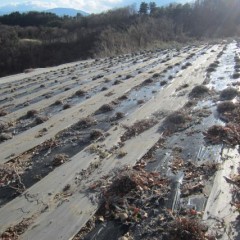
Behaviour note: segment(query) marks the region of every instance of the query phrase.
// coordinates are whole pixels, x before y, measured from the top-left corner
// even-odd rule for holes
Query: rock
[[[124,236],[121,237],[117,239],[119,240],[128,240],[128,238]]]
[[[103,216],[99,216],[98,219],[100,222],[104,222],[104,217]]]
[[[121,220],[122,221],[126,221],[124,220],[128,219],[128,214],[126,213],[121,213],[120,212],[119,217]]]

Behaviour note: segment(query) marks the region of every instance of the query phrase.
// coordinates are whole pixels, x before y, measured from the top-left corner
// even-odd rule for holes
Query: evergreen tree
[[[140,5],[139,13],[145,15],[148,13],[149,7],[147,3],[146,2],[142,2]]]
[[[154,14],[156,12],[157,8],[157,6],[155,2],[150,2],[149,4],[150,14]]]

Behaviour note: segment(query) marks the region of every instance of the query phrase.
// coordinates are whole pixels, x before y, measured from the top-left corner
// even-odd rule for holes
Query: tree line
[[[149,3],[141,2],[139,9],[132,6],[112,10],[99,14],[94,14],[87,16],[82,16],[79,14],[74,17],[59,17],[55,14],[43,12],[37,12],[21,13],[17,12],[6,15],[0,17],[0,76],[4,76],[10,74],[20,72],[27,68],[44,67],[87,58],[92,57],[111,56],[123,53],[130,52],[162,45],[160,44],[173,41],[180,42],[185,42],[189,40],[212,38],[221,38],[235,36],[239,36],[240,32],[240,0],[197,0],[193,3],[181,4],[170,4],[164,7],[158,7],[154,1]]]

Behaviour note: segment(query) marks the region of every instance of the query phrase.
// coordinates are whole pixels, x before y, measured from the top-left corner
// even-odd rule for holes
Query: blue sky
[[[50,0],[10,0],[12,1],[6,0],[0,0],[0,7],[7,5],[15,5],[22,4],[31,5],[35,5],[39,7],[47,9],[51,8],[60,7],[66,7],[73,8],[85,11],[91,13],[96,13],[100,12],[105,11],[112,8],[124,6],[134,4],[138,4],[142,2],[142,0],[109,0]],[[157,5],[163,5],[167,4],[171,2],[176,2],[183,3],[191,1],[192,0],[157,0],[155,1]],[[146,2],[150,2],[154,0],[149,0],[151,1],[144,1]]]

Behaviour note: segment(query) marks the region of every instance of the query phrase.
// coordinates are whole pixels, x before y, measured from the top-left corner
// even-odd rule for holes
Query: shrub
[[[103,131],[100,129],[93,129],[90,133],[90,137],[93,141],[94,140],[98,138],[103,136]]]
[[[77,129],[82,129],[87,128],[96,124],[97,123],[96,119],[90,116],[88,116],[88,117],[80,119],[75,126]]]
[[[208,67],[207,70],[207,72],[214,72],[215,70],[215,68],[213,67]]]
[[[174,112],[173,114],[169,115],[166,119],[166,123],[175,124],[173,125],[178,125],[186,123],[186,115],[180,112]]]
[[[0,109],[0,117],[7,115],[8,113],[6,110],[2,109]]]
[[[67,103],[68,104],[64,104],[63,106],[63,110],[65,110],[71,108],[71,105]]]
[[[220,114],[221,113],[229,112],[233,111],[236,107],[236,105],[230,101],[225,101],[227,102],[223,102],[219,104],[218,103],[217,110]]]
[[[46,116],[37,116],[35,120],[35,123],[38,125],[43,123],[47,121],[48,119],[48,117]]]
[[[103,112],[108,112],[113,110],[113,105],[109,104],[106,104],[102,105],[99,109],[100,112],[105,113]]]
[[[236,72],[232,75],[233,80],[234,79],[236,79],[240,78],[240,73]]]
[[[39,111],[32,109],[34,110],[29,110],[26,115],[27,118],[30,118],[35,116],[38,112]]]
[[[209,92],[209,90],[206,86],[200,85],[196,86],[192,89],[192,90],[189,95],[190,98],[200,98],[208,94]]]
[[[63,103],[63,101],[61,100],[56,100],[54,104],[55,105],[62,105]]]
[[[52,162],[53,165],[55,166],[59,166],[63,164],[64,163],[69,160],[69,156],[65,154],[56,154],[54,157],[53,161]]]
[[[238,93],[237,89],[229,87],[229,88],[224,89],[221,93],[220,95],[220,99],[223,100],[231,100],[237,96],[238,94]]]
[[[81,96],[85,95],[86,92],[83,90],[79,90],[75,92],[75,95],[80,97]]]

